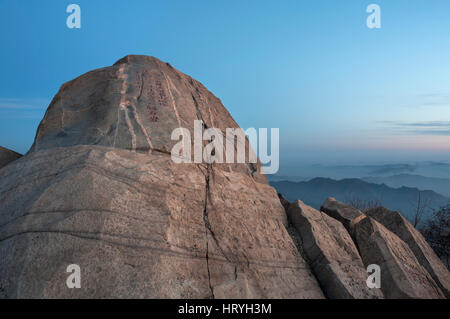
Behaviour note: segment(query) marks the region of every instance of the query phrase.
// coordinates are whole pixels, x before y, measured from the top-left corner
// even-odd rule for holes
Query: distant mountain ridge
[[[377,184],[385,184],[390,187],[397,188],[404,186],[409,187],[414,187],[418,188],[422,190],[430,190],[448,197],[450,197],[450,179],[443,178],[427,177],[419,175],[409,174],[400,174],[384,177],[377,177],[369,176],[361,179],[367,182]]]
[[[364,181],[360,179],[348,179],[336,180],[328,178],[315,178],[305,182],[280,181],[276,182],[272,181],[270,183],[277,191],[285,196],[288,200],[292,201],[301,198],[307,204],[318,210],[327,197],[333,197],[340,201],[346,202],[357,199],[363,201],[374,201],[383,206],[393,210],[402,212],[406,217],[411,218],[414,210],[414,205],[417,204],[419,193],[423,199],[429,199],[431,209],[437,209],[447,204],[450,200],[449,198],[430,190],[423,191],[416,188],[407,187],[393,188],[383,184],[375,184]],[[424,217],[425,220],[431,212],[431,210]]]
[[[341,165],[334,165],[298,163],[291,167],[283,169],[279,174],[269,177],[270,180],[279,181],[285,176],[284,180],[297,181],[306,181],[316,177],[332,178],[337,180],[349,178],[356,178],[361,179],[367,177],[387,177],[397,175],[418,175],[426,177],[450,179],[450,161],[444,161],[436,162],[428,161],[419,161],[421,162],[405,163],[379,164],[357,164],[357,163]]]

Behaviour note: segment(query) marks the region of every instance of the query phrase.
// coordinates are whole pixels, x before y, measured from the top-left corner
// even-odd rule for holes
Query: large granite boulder
[[[22,157],[22,155],[6,148],[0,146],[0,169],[5,166],[14,161]]]
[[[354,236],[361,256],[363,261],[366,266],[375,264],[379,266],[381,271],[381,288],[386,298],[393,299],[414,299],[418,298],[429,299],[438,299],[445,298],[445,296],[427,271],[419,262],[407,244],[396,235],[374,219],[367,217],[362,219],[354,225]]]
[[[26,156],[0,170],[0,295],[7,298],[114,298],[324,298],[323,293],[287,232],[287,217],[275,191],[260,172],[260,163],[228,164],[174,163],[169,153],[176,142],[171,140],[172,129],[182,126],[192,131],[195,120],[202,120],[205,127],[224,129],[239,127],[217,98],[198,82],[155,58],[143,56],[127,56],[110,67],[92,71],[63,85],[51,103],[39,127],[34,145]],[[80,265],[81,288],[69,289],[66,283],[68,276],[67,267],[72,264]]]
[[[364,213],[379,222],[405,242],[412,251],[419,262],[429,273],[446,296],[448,298],[450,298],[450,273],[443,263],[428,244],[420,232],[413,227],[399,212],[394,212],[382,207],[376,207],[364,211]]]
[[[353,226],[359,221],[366,216],[359,210],[353,207],[338,201],[334,198],[330,197],[329,196],[321,207],[320,210],[328,215],[333,218],[341,222],[349,232],[353,236]]]
[[[300,235],[302,248],[315,275],[318,279],[327,297],[334,299],[363,299],[384,298],[382,293],[378,288],[369,289],[366,282],[368,275],[354,243],[348,232],[340,222],[306,205],[302,201],[298,200],[291,204],[288,213],[288,217]]]

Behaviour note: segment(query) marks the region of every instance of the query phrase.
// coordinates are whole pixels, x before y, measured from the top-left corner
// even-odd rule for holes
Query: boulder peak
[[[171,139],[172,130],[180,127],[193,130],[195,120],[201,120],[206,127],[213,127],[225,131],[226,128],[238,128],[237,124],[220,101],[199,82],[154,57],[137,55],[129,55],[117,61],[113,66],[90,71],[63,85],[52,101],[37,131],[35,140],[30,152],[51,148],[81,145],[98,145],[124,149],[145,153],[155,149],[169,151],[176,142]]]
[[[172,139],[172,133],[179,128],[187,129],[190,133],[192,149],[193,149],[194,125],[195,121],[201,121],[204,129],[213,128],[220,130],[225,137],[228,128],[239,129],[238,125],[218,98],[214,95],[199,82],[155,57],[140,55],[129,55],[117,61],[114,65],[88,72],[63,85],[50,104],[45,115],[38,128],[34,142],[29,153],[60,147],[67,147],[83,145],[96,145],[148,154],[153,151],[170,153],[174,145],[181,141]],[[264,180],[266,178],[254,173],[261,171],[261,163],[228,165]],[[250,153],[248,140],[246,140],[246,154]],[[233,147],[237,151],[237,144]]]
[[[169,65],[169,64],[162,61],[157,58],[152,56],[142,55],[128,55],[116,61],[113,65],[114,66],[119,65],[125,63],[138,63],[142,64],[157,63],[165,64]]]

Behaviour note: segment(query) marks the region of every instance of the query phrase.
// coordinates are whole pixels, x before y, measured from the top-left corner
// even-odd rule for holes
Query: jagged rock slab
[[[298,200],[291,204],[288,213],[288,217],[300,235],[302,247],[312,268],[315,275],[318,279],[327,297],[334,299],[364,299],[383,298],[381,291],[376,288],[372,289],[368,288],[366,282],[368,275],[356,247],[347,231],[340,222],[304,204],[302,201]]]
[[[110,67],[90,72],[64,85],[52,102],[38,130],[36,140],[28,154],[0,171],[0,294],[8,298],[26,297],[41,298],[324,298],[320,287],[286,231],[287,217],[275,191],[259,172],[260,164],[175,164],[169,155],[174,142],[170,137],[172,130],[180,125],[192,130],[194,120],[203,120],[205,126],[223,129],[237,125],[218,99],[196,81],[155,58],[130,55]],[[70,289],[66,286],[67,268],[72,263],[81,267],[81,289]]]
[[[381,272],[381,288],[386,298],[391,299],[440,299],[445,298],[442,292],[427,271],[420,264],[411,250],[408,245],[397,236],[375,220],[370,217],[366,217],[354,225],[356,243],[363,261],[366,266],[373,264],[380,266]]]
[[[364,211],[364,213],[380,223],[395,234],[408,245],[421,265],[428,271],[447,298],[450,298],[450,273],[443,263],[428,244],[420,232],[413,227],[399,212],[394,212],[382,207],[375,207]]]
[[[0,146],[0,169],[5,166],[12,162],[20,158],[22,155],[6,148]]]
[[[354,224],[364,218],[364,214],[359,210],[353,207],[338,201],[331,197],[327,198],[323,205],[321,206],[320,210],[328,215],[333,218],[341,222],[349,232],[353,236],[353,228]]]

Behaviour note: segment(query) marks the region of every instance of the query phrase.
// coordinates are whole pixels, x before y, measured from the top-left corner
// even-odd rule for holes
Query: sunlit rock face
[[[386,298],[393,299],[443,299],[446,297],[431,276],[417,259],[407,243],[374,219],[367,217],[354,224],[354,228],[355,240],[360,252],[362,259],[366,265],[379,265],[381,274],[381,288]]]
[[[341,222],[305,204],[302,201],[298,200],[291,204],[288,210],[288,217],[299,234],[306,258],[313,270],[314,274],[319,281],[324,292],[328,298],[337,299],[382,299],[383,295],[380,289],[376,288],[370,289],[367,285],[367,273],[357,249],[350,235]]]
[[[382,207],[375,207],[366,210],[364,213],[379,222],[403,240],[409,247],[414,254],[421,266],[425,268],[432,277],[443,293],[445,294],[446,298],[450,298],[450,274],[449,272],[443,263],[426,241],[420,232],[401,215],[401,213],[392,211]]]
[[[198,82],[156,58],[144,56],[127,56],[111,66],[89,72],[63,85],[51,103],[38,129],[33,146],[25,156],[0,170],[0,296],[6,298],[28,297],[67,298],[324,298],[322,291],[286,230],[287,218],[276,192],[267,183],[258,163],[238,164],[174,163],[169,153],[176,142],[171,139],[172,131],[179,127],[187,128],[193,137],[194,120],[201,120],[206,128],[238,128],[236,123],[218,99]],[[67,267],[73,264],[80,266],[81,288],[69,289]]]

